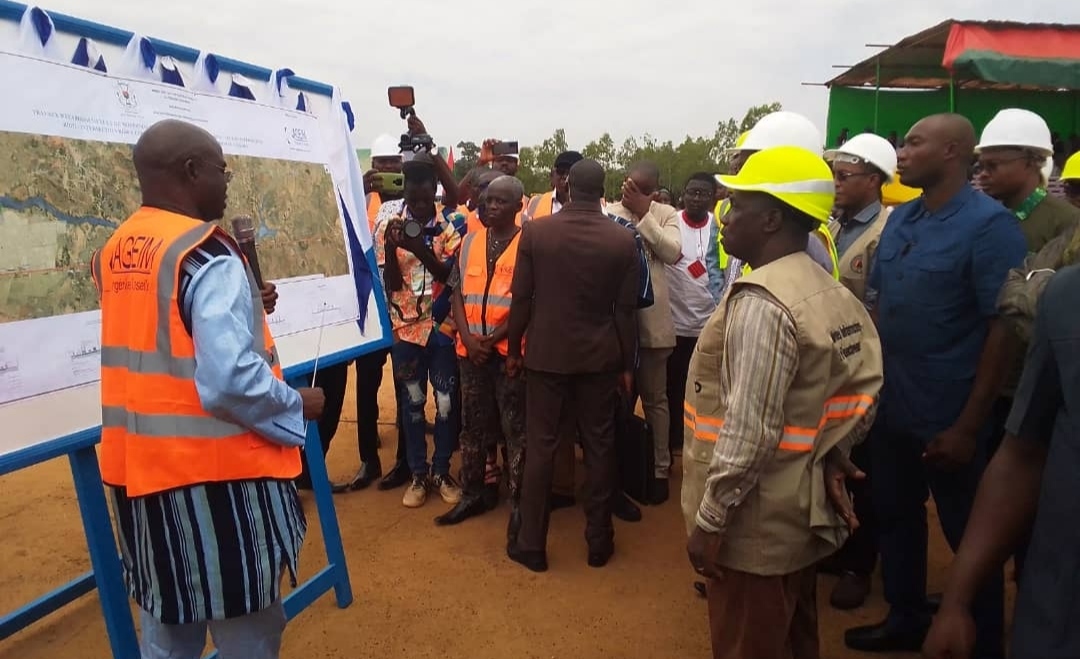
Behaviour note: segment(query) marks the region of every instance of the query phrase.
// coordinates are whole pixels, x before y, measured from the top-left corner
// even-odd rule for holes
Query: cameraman
[[[378,421],[379,417],[378,395],[382,384],[384,366],[389,355],[389,348],[361,355],[356,361],[356,402],[357,436],[361,465],[351,480],[332,486],[335,493],[366,489],[383,475],[379,449]],[[373,141],[371,149],[371,169],[365,173],[363,179],[369,228],[375,241],[375,221],[382,204],[402,199],[402,191],[384,187],[380,174],[402,174],[403,159],[398,139],[390,135],[382,134]],[[320,369],[316,382],[326,393],[328,413],[320,423],[319,428],[325,453],[336,430],[346,391],[348,363]],[[396,412],[398,441],[396,462],[379,484],[379,490],[395,489],[409,482],[411,474],[407,466],[404,434],[400,424],[400,403]]]
[[[419,118],[409,116],[409,139],[401,145],[414,149],[412,159],[404,163],[404,200],[382,204],[376,221],[375,236],[376,259],[383,276],[394,338],[391,354],[412,481],[403,498],[403,505],[412,508],[423,506],[430,486],[437,488],[444,501],[454,505],[461,500],[461,489],[450,475],[450,457],[456,445],[460,414],[457,369],[454,340],[449,328],[450,289],[446,284],[464,233],[466,218],[456,210],[458,188],[446,163],[433,152],[435,148]],[[436,410],[431,476],[429,480],[424,415],[429,380],[435,394]],[[442,210],[437,210],[435,198],[438,182],[445,188]]]

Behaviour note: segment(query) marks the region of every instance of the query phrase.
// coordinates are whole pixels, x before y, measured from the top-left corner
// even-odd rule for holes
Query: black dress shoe
[[[362,463],[360,468],[354,477],[349,482],[334,484],[332,488],[333,493],[339,493],[362,490],[368,487],[382,476],[381,464],[376,463]]]
[[[491,483],[486,485],[485,483],[481,496],[487,510],[493,510],[498,506],[499,500],[499,487],[498,483]]]
[[[635,504],[622,492],[618,490],[613,497],[612,502],[612,514],[619,519],[628,522],[639,522],[642,518],[642,514],[640,508]]]
[[[705,599],[707,595],[706,590],[706,583],[702,581],[693,581],[693,587],[698,596]]]
[[[511,504],[511,510],[508,523],[507,532],[507,549],[508,553],[516,546],[522,522],[520,511],[518,504],[516,502]]]
[[[915,623],[908,625],[892,622],[887,620],[879,624],[853,628],[846,631],[844,637],[845,645],[850,649],[863,652],[920,652],[928,630],[928,624]]]
[[[403,461],[395,463],[392,468],[378,484],[378,489],[384,491],[398,488],[410,482],[412,478],[412,474],[407,464]]]
[[[489,510],[480,494],[466,494],[461,499],[449,512],[435,518],[435,524],[439,526],[456,525],[472,517],[483,514]]]
[[[507,548],[507,556],[512,560],[524,566],[528,569],[534,572],[543,572],[547,571],[548,567],[546,552],[542,551],[524,551],[519,549],[515,546]]]
[[[660,505],[666,502],[670,497],[669,482],[667,478],[653,478],[649,484],[649,503],[652,505]]]
[[[599,551],[589,550],[587,557],[587,562],[590,567],[597,568],[605,566],[609,561],[613,554],[613,548],[607,548],[609,549]]]
[[[558,494],[552,494],[550,497],[550,509],[555,510],[563,508],[573,507],[576,503],[575,497],[573,496]]]

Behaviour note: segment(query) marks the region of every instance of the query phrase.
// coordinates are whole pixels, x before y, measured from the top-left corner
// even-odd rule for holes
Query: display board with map
[[[317,120],[313,115],[244,100],[199,93],[158,83],[112,78],[72,66],[0,52],[0,88],[21,90],[0,113],[0,405],[95,381],[99,378],[100,316],[97,292],[90,274],[91,256],[142,202],[132,159],[132,146],[144,129],[162,118],[181,118],[203,126],[220,140],[232,175],[222,228],[231,233],[228,219],[243,214],[255,218],[260,265],[265,279],[278,282],[282,302],[268,320],[276,337],[355,320],[359,313],[342,219]],[[12,77],[50,80],[49,84],[29,88]]]
[[[117,226],[141,204],[129,145],[67,138],[0,132],[0,323],[88,311],[98,308],[98,298],[89,270],[91,254],[102,247]],[[314,274],[329,276],[348,274],[348,265],[331,178],[323,165],[235,155],[226,159],[232,174],[225,218],[246,213],[256,220],[261,270],[270,279],[289,279]],[[224,218],[222,228],[231,231]]]

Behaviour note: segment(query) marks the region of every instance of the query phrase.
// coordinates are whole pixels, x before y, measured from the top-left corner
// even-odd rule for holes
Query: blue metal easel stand
[[[66,455],[69,460],[93,570],[0,618],[0,639],[6,638],[97,588],[112,654],[115,659],[139,659],[138,643],[106,501],[95,447],[99,440],[99,429],[91,429],[0,457],[0,474],[8,473]]]

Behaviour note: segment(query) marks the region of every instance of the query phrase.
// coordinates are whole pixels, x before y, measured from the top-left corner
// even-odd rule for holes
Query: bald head
[[[898,153],[898,170],[903,184],[927,190],[934,188],[944,183],[957,184],[968,179],[968,172],[974,157],[974,148],[977,142],[974,127],[967,118],[952,112],[927,116],[915,124],[905,136],[904,144]]]
[[[590,159],[585,159],[576,163],[570,168],[568,181],[571,200],[591,202],[598,201],[603,197],[604,192],[605,172],[603,168],[597,161]]]
[[[170,119],[155,123],[142,134],[134,147],[133,156],[135,168],[141,179],[145,173],[153,173],[170,169],[170,166],[189,158],[196,158],[221,153],[221,148],[216,139],[208,132],[190,123]]]
[[[133,150],[133,159],[142,192],[144,205],[164,208],[209,221],[219,219],[224,212],[228,174],[221,146],[208,131],[189,123],[171,119],[155,123],[141,135]]]
[[[954,143],[963,154],[973,154],[977,141],[977,134],[971,121],[962,115],[954,113],[942,113],[929,116],[920,121],[919,124],[924,124],[927,129],[945,143]]]
[[[511,200],[515,199],[520,200],[524,195],[524,188],[522,182],[514,176],[506,175],[499,175],[489,183],[488,192],[497,191],[501,194],[505,194]]]

